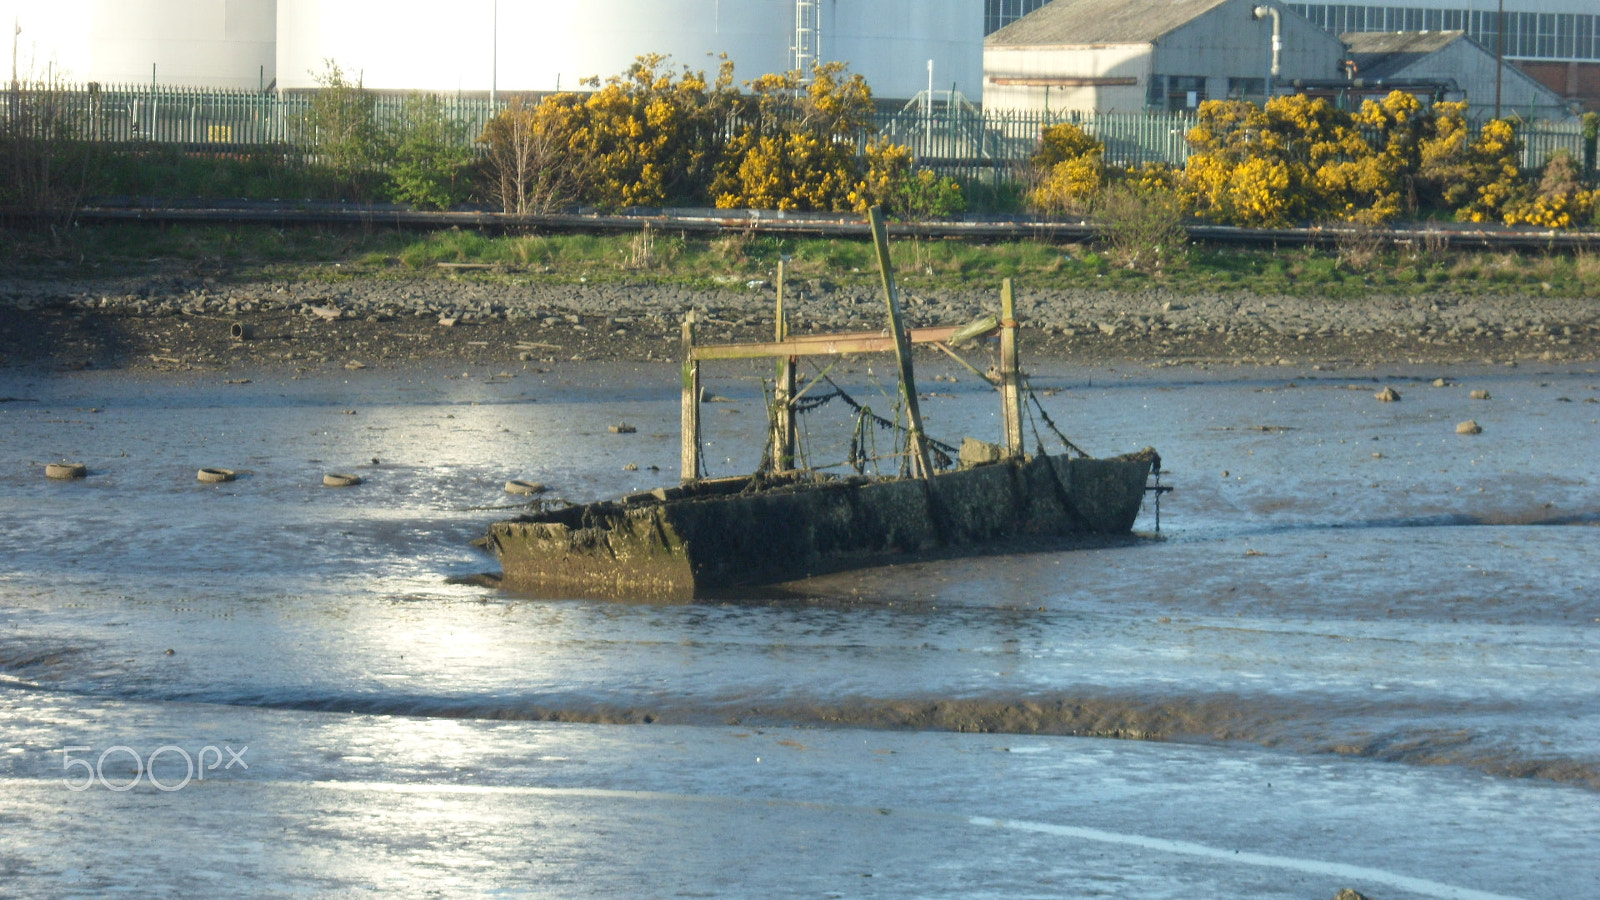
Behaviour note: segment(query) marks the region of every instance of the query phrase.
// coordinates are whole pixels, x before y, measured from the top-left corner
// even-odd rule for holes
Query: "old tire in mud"
[[[47,464],[45,468],[46,477],[55,480],[71,480],[84,478],[88,474],[85,464],[68,462]]]
[[[330,473],[323,476],[323,484],[328,487],[347,487],[359,485],[363,482],[361,477],[355,475],[339,473]]]
[[[529,496],[543,493],[546,489],[545,485],[539,482],[520,480],[511,480],[505,484],[504,489],[507,494]]]
[[[197,475],[197,481],[209,484],[231,482],[236,479],[236,471],[228,469],[207,467],[199,469]]]

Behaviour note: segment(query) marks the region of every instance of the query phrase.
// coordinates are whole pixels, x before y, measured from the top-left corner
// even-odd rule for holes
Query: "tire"
[[[232,482],[237,478],[234,470],[219,468],[201,468],[197,474],[197,480],[202,483],[219,483]]]
[[[348,487],[362,484],[363,479],[356,475],[337,473],[324,474],[323,481],[324,485],[330,487]]]
[[[46,465],[45,470],[46,477],[55,480],[71,480],[84,478],[87,474],[87,469],[85,465],[80,463],[64,463],[54,463]]]

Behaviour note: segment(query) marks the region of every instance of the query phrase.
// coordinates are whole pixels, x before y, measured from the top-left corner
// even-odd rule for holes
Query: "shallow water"
[[[1600,895],[1591,831],[1600,809],[1600,570],[1594,565],[1600,489],[1591,449],[1600,442],[1600,376],[1579,369],[1345,373],[1268,370],[1037,370],[1046,410],[1085,448],[1102,455],[1156,445],[1175,491],[1162,502],[1161,538],[1127,546],[887,567],[691,605],[535,600],[445,581],[493,567],[466,543],[517,502],[501,490],[508,478],[539,480],[576,502],[672,482],[677,470],[677,373],[668,366],[569,364],[547,373],[441,370],[407,374],[255,375],[248,384],[93,373],[0,372],[0,445],[0,820],[0,895],[100,895],[110,890],[317,893],[373,887],[393,893],[1060,896],[1328,896],[1347,885],[1377,898]],[[730,402],[706,404],[707,466],[717,476],[754,468],[765,420],[755,370],[728,370],[707,383]],[[998,431],[993,394],[980,384],[927,382],[929,432],[953,442]],[[143,781],[115,792],[155,750],[165,784],[184,777],[182,754],[229,745],[249,761],[168,793]],[[843,460],[845,416],[836,402],[818,413],[806,448],[814,464]],[[116,747],[91,790],[68,790],[62,765]],[[892,407],[881,373],[833,373],[875,409]],[[89,463],[88,480],[48,483],[41,465],[65,457]],[[138,858],[89,863],[72,848],[109,840]],[[233,484],[197,484],[203,465],[241,470]],[[327,471],[359,473],[361,487],[323,488]],[[1399,404],[1372,398],[1385,383],[1404,394]],[[1484,425],[1480,436],[1454,434],[1467,417]],[[1159,743],[1069,735],[1154,736]]]

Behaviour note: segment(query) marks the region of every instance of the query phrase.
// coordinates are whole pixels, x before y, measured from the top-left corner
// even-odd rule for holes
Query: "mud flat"
[[[508,366],[580,360],[667,360],[677,355],[676,323],[691,307],[699,314],[704,341],[765,339],[771,332],[775,290],[770,285],[706,290],[660,283],[514,284],[457,278],[358,278],[337,282],[231,282],[180,276],[141,276],[115,279],[0,279],[0,365],[41,363],[71,368],[385,367],[435,359]],[[1481,296],[1443,292],[1423,297],[1375,296],[1359,300],[1280,295],[1032,291],[1022,285],[1017,300],[1028,356],[1093,361],[1134,360],[1151,364],[1290,364],[1335,367],[1398,363],[1589,361],[1600,357],[1600,305],[1589,299],[1533,294]],[[870,329],[881,324],[881,300],[873,289],[812,280],[792,283],[789,301],[798,330]],[[961,323],[997,305],[997,288],[978,286],[905,293],[906,316],[912,325]]]
[[[1048,407],[1096,453],[1153,443],[1171,472],[1162,541],[901,565],[813,578],[768,594],[683,605],[527,598],[460,580],[490,565],[468,542],[505,513],[507,479],[538,480],[552,496],[584,501],[657,488],[680,457],[677,364],[594,361],[501,378],[442,361],[354,373],[338,368],[249,372],[0,368],[0,790],[9,827],[0,841],[5,893],[26,896],[291,893],[605,895],[848,896],[1061,896],[1331,898],[1346,887],[1378,900],[1590,897],[1599,878],[1592,834],[1600,763],[1600,571],[1593,563],[1600,485],[1589,449],[1600,434],[1600,384],[1591,365],[1449,366],[1403,377],[1250,366],[1198,369],[1064,364],[1028,356]],[[718,476],[754,470],[767,421],[755,378],[717,372],[706,457]],[[996,427],[991,389],[945,381],[925,409],[935,434],[981,434]],[[189,775],[207,746],[249,764]],[[83,460],[86,479],[45,479],[44,462]],[[327,472],[360,472],[362,486],[324,489]],[[862,364],[840,384],[866,396],[872,375]],[[209,465],[239,470],[234,482],[197,482]],[[102,859],[84,847],[137,848]]]

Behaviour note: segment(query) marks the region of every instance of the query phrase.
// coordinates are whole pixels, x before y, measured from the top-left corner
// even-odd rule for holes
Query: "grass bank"
[[[0,241],[0,267],[9,274],[58,278],[186,269],[198,274],[243,280],[452,277],[502,281],[645,281],[703,287],[773,278],[778,260],[787,259],[791,279],[824,279],[839,284],[874,283],[877,268],[870,244],[858,240],[732,235],[710,238],[669,233],[488,235],[458,229],[428,233],[322,227],[106,225],[76,228],[64,236],[13,232]],[[1557,296],[1590,296],[1600,284],[1600,256],[1360,247],[1271,249],[1192,247],[1179,265],[1148,273],[1117,266],[1093,246],[1026,241],[984,244],[955,241],[900,241],[893,248],[898,277],[908,288],[988,287],[1008,276],[1035,288],[1132,290],[1157,289],[1181,293],[1228,291],[1337,298],[1446,292],[1461,295],[1548,293]]]

